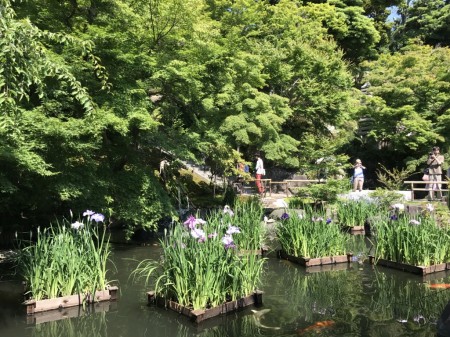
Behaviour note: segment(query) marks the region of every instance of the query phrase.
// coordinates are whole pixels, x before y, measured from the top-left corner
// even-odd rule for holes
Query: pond
[[[22,286],[9,271],[3,270],[0,279],[0,336],[5,337],[63,337],[182,336],[249,336],[427,336],[436,336],[440,326],[443,336],[449,336],[437,322],[450,299],[450,289],[431,289],[427,283],[450,283],[450,272],[443,272],[424,277],[358,262],[336,265],[332,268],[310,269],[277,258],[275,253],[270,254],[263,280],[263,306],[257,308],[249,307],[239,312],[211,319],[197,325],[175,312],[147,305],[146,293],[147,289],[143,282],[135,282],[129,278],[138,261],[148,257],[159,258],[160,248],[156,242],[148,246],[115,245],[113,258],[117,271],[113,274],[120,288],[119,301],[101,304],[87,311],[76,308],[69,313],[70,318],[46,322],[41,322],[49,319],[48,315],[26,316],[20,304]]]

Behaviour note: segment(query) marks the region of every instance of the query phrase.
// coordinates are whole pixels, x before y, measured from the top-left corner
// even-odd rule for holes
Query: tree
[[[450,108],[449,87],[449,79],[447,65],[450,60],[450,50],[446,48],[433,48],[429,46],[411,45],[399,52],[392,54],[384,54],[377,61],[366,64],[366,73],[365,80],[370,82],[371,86],[360,111],[361,116],[370,117],[372,121],[372,128],[367,137],[373,141],[378,147],[382,147],[385,160],[390,157],[395,162],[396,166],[405,165],[425,155],[434,144],[443,145],[448,141],[450,134],[448,125]],[[392,167],[393,162],[385,163],[385,167]]]
[[[1,122],[0,159],[3,168],[0,179],[1,200],[0,211],[2,222],[10,224],[25,222],[29,225],[45,224],[55,215],[66,215],[71,208],[75,213],[93,205],[99,210],[110,215],[114,222],[125,224],[131,234],[137,226],[155,228],[162,215],[171,212],[170,200],[164,192],[153,171],[147,167],[149,150],[143,152],[141,144],[157,131],[158,123],[156,117],[145,110],[149,105],[148,95],[144,94],[144,99],[136,99],[140,92],[130,85],[125,86],[116,79],[119,72],[114,72],[114,84],[124,89],[125,95],[106,93],[110,83],[100,59],[93,54],[94,43],[74,36],[84,36],[77,29],[81,27],[85,33],[91,29],[97,33],[98,38],[108,36],[115,47],[125,47],[116,36],[110,37],[101,27],[109,18],[110,12],[99,13],[96,23],[100,26],[90,26],[86,17],[85,25],[72,25],[74,35],[40,30],[27,19],[18,19],[9,2],[1,0],[1,38],[0,104],[2,108]],[[95,100],[89,95],[89,91],[96,92]],[[125,11],[115,23],[130,13]],[[78,15],[77,22],[82,22],[83,17]],[[49,15],[50,11],[41,14]]]
[[[416,1],[406,0],[399,8],[400,17],[396,22],[393,28],[391,47],[394,50],[398,50],[407,45],[409,40],[419,40],[426,44],[433,46],[450,46],[450,2],[443,0],[414,0]]]

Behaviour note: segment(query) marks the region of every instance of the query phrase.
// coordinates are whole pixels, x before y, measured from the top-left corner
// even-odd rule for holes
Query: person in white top
[[[264,164],[262,159],[260,155],[258,153],[256,156],[257,160],[255,168],[256,172],[256,185],[258,189],[259,194],[262,195],[264,192],[264,188],[261,181],[261,177],[266,174],[265,173]]]
[[[363,189],[364,179],[364,174],[363,170],[367,169],[362,164],[362,163],[360,159],[356,159],[354,167],[353,180],[353,191],[357,191],[356,190],[360,191]]]

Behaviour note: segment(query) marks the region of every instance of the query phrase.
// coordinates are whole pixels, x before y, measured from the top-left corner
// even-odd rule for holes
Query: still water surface
[[[143,282],[134,282],[129,276],[139,260],[152,257],[159,258],[160,248],[156,244],[144,247],[115,245],[113,259],[117,270],[114,274],[120,289],[120,296],[117,302],[101,304],[86,312],[74,308],[69,314],[75,317],[43,323],[35,323],[46,316],[27,317],[19,304],[21,300],[21,282],[14,281],[14,277],[3,271],[0,277],[0,337],[95,337],[200,336],[205,337],[240,336],[244,337],[257,336],[393,336],[437,336],[439,318],[450,298],[450,289],[432,290],[426,283],[450,283],[450,272],[443,272],[427,277],[423,277],[382,267],[374,267],[368,264],[355,262],[337,266],[332,270],[311,270],[269,255],[266,272],[263,278],[263,306],[259,308],[248,308],[242,311],[206,321],[198,326],[174,312],[146,305],[146,294],[147,289]]]

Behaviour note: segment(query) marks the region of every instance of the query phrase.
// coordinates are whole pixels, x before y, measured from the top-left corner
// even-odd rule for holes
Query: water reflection
[[[72,315],[67,314],[66,318],[51,322],[27,324],[27,318],[15,303],[20,299],[20,287],[17,280],[1,280],[0,285],[0,337],[44,337],[61,336],[71,337],[174,336],[188,337],[192,336],[211,337],[240,336],[244,337],[263,336],[374,336],[436,336],[437,330],[443,336],[449,336],[450,290],[429,288],[426,283],[450,283],[450,274],[446,272],[422,277],[382,267],[374,267],[368,264],[356,262],[321,268],[310,269],[270,256],[263,279],[263,306],[259,308],[247,308],[239,312],[215,318],[196,325],[177,313],[152,306],[147,306],[145,292],[149,289],[142,283],[136,283],[128,278],[136,263],[143,258],[159,258],[159,246],[141,247],[115,246],[113,258],[118,271],[115,277],[118,281],[121,294],[117,303],[106,310],[99,309]],[[358,242],[354,252],[365,254],[368,246],[363,242]]]
[[[56,337],[65,336],[69,337],[84,336],[100,337],[107,336],[107,317],[106,311],[98,313],[82,314],[77,318],[70,318],[48,322],[41,324],[37,324],[32,330],[31,337]]]

